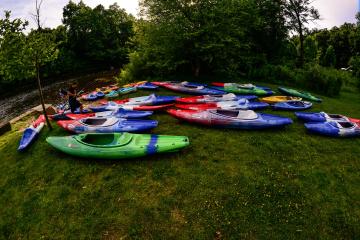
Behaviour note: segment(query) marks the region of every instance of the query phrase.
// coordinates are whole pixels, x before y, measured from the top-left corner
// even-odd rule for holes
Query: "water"
[[[60,97],[59,93],[59,89],[63,88],[67,89],[70,83],[77,83],[78,87],[78,90],[83,89],[85,92],[95,90],[95,88],[105,86],[113,83],[113,77],[116,73],[112,71],[113,72],[104,72],[96,74],[92,74],[77,78],[60,81],[47,86],[43,88],[43,93],[46,104],[51,104],[55,106],[63,101]],[[36,87],[35,89],[10,97],[6,99],[0,100],[0,123],[8,121],[18,116],[32,108],[41,104],[38,90]]]

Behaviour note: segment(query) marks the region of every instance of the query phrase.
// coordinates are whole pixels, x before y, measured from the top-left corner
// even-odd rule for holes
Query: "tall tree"
[[[285,14],[287,18],[288,25],[291,30],[296,32],[299,36],[300,45],[299,52],[299,65],[302,67],[304,64],[304,39],[305,41],[304,33],[307,29],[307,25],[309,22],[313,22],[320,19],[320,15],[317,9],[310,5],[314,2],[311,0],[285,0]]]
[[[46,64],[46,63],[51,62],[57,58],[57,45],[52,37],[51,33],[44,32],[42,31],[40,10],[41,8],[42,0],[36,0],[36,4],[35,7],[36,11],[33,16],[37,25],[37,29],[29,34],[27,38],[27,55],[30,65],[34,70],[36,76],[38,87],[40,99],[44,115],[48,126],[51,131],[52,129],[51,123],[48,118],[45,106],[41,83],[40,68]]]

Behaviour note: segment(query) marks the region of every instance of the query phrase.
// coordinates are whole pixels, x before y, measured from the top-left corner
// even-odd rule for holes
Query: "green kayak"
[[[303,98],[311,101],[320,102],[323,100],[314,96],[308,92],[298,91],[298,90],[282,87],[278,87],[279,91],[287,95],[289,95]]]
[[[247,84],[227,83],[221,83],[215,82],[211,84],[213,85],[220,88],[222,90],[226,92],[237,94],[246,94],[244,95],[250,94],[260,96],[265,96],[272,95],[273,93],[271,90],[271,89],[263,87],[259,87],[252,84]]]
[[[139,157],[157,153],[174,152],[189,145],[189,141],[188,137],[182,136],[173,136],[142,134],[118,133],[105,134],[99,133],[92,133],[90,134],[81,134],[73,136],[61,137],[49,137],[45,140],[55,148],[68,154],[80,157],[103,159],[118,159]]]

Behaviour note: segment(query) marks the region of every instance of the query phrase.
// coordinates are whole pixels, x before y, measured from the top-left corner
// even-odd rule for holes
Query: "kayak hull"
[[[226,92],[237,94],[241,94],[246,95],[248,94],[260,96],[268,96],[273,94],[274,92],[270,90],[269,89],[269,88],[262,87],[258,87],[251,85],[253,87],[246,87],[248,84],[226,83],[215,83],[217,82],[211,84],[217,87],[217,88]]]
[[[161,86],[168,89],[173,91],[178,92],[194,95],[221,95],[226,93],[225,91],[209,88],[203,85],[197,84],[193,84],[189,83],[185,84],[177,83],[179,84],[171,83],[164,83],[166,84],[161,84]]]
[[[200,96],[188,97],[180,98],[176,99],[176,102],[181,103],[189,104],[204,103],[209,103],[225,101],[237,101],[241,99],[253,100],[257,99],[257,96],[253,95],[241,95],[229,94],[226,94],[222,95],[206,95]]]
[[[220,111],[226,114],[216,114],[215,111],[209,110],[203,111],[171,109],[167,111],[171,115],[179,119],[192,123],[222,128],[229,128],[251,130],[263,129],[272,128],[279,128],[293,123],[291,119],[273,115],[260,113],[254,113],[253,111],[249,111],[257,117],[250,119],[240,119],[237,117],[230,117],[227,115],[228,113],[237,115],[240,112],[250,112],[248,111]]]
[[[106,119],[108,120],[112,118],[99,118],[93,117],[95,118],[86,118],[78,120],[69,120],[57,121],[58,125],[68,131],[79,134],[80,133],[103,133],[126,132],[136,132],[147,131],[154,128],[158,126],[158,122],[154,120],[132,120],[120,119],[114,118],[111,124],[102,123]],[[102,124],[98,124],[99,121]]]
[[[319,123],[305,123],[305,126],[308,131],[316,134],[333,137],[356,137],[360,136],[360,128],[357,124],[349,122],[321,122],[323,123],[317,122]],[[340,127],[339,128],[340,124],[343,124],[347,126],[344,128]]]
[[[267,103],[257,102],[251,102],[245,101],[245,103],[243,104],[236,102],[228,101],[230,102],[207,103],[201,104],[175,104],[175,107],[182,109],[187,109],[200,111],[201,110],[217,109],[228,110],[255,110],[267,108],[269,106]]]
[[[311,102],[301,101],[288,101],[284,102],[279,102],[273,105],[273,109],[277,110],[292,111],[299,111],[308,109],[312,107],[312,103]]]
[[[327,122],[332,121],[339,122],[344,122],[349,121],[358,124],[360,124],[360,119],[356,119],[347,117],[343,115],[337,114],[330,114],[323,112],[317,112],[319,113],[313,112],[295,112],[296,117],[300,120],[304,121],[305,122]]]
[[[44,126],[44,123],[42,122],[35,127],[32,125],[26,129],[25,130],[23,134],[19,144],[18,151],[24,151],[28,148],[29,148],[32,143],[35,142],[38,137],[40,132]]]
[[[287,95],[298,97],[308,100],[318,102],[322,102],[322,100],[321,99],[314,96],[307,92],[301,92],[297,90],[283,87],[279,87],[278,90],[283,93]]]
[[[48,137],[46,140],[51,146],[63,152],[77,157],[101,159],[123,159],[140,157],[158,153],[175,152],[189,145],[189,139],[184,136],[168,136],[144,134],[116,133],[111,134],[82,134],[77,136],[57,137]]]
[[[265,97],[260,99],[260,101],[270,104],[275,104],[280,102],[293,101],[300,101],[303,99],[299,97],[285,96],[271,96],[269,97]]]
[[[172,104],[168,104],[152,106],[144,105],[145,106],[133,105],[124,105],[118,104],[114,102],[108,102],[108,104],[100,106],[90,106],[89,108],[94,112],[116,111],[121,108],[126,110],[143,111],[159,111],[164,110],[174,105]]]

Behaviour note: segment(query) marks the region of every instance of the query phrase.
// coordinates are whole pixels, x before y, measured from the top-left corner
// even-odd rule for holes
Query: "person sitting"
[[[77,93],[76,86],[74,83],[68,90],[68,94],[67,92],[69,104],[71,112],[74,113],[79,107],[80,109],[80,113],[84,112],[83,111],[83,106],[77,99]]]

